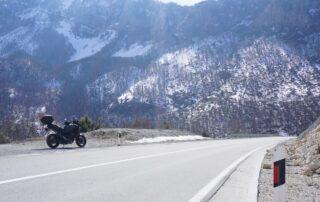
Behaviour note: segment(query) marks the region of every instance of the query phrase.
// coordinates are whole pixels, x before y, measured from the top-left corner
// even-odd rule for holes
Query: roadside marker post
[[[121,140],[122,136],[121,133],[119,133],[117,134],[118,138],[118,142],[117,146],[121,146]]]
[[[286,154],[285,150],[282,147],[274,149],[273,162],[273,177],[274,197],[274,202],[286,202],[286,184],[285,186],[286,180],[286,167],[285,160]]]

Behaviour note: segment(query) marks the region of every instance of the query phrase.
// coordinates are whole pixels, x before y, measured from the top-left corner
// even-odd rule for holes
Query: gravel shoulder
[[[197,141],[205,140],[209,140],[212,138],[203,138],[193,133],[185,131],[170,130],[152,129],[127,129],[118,128],[114,129],[101,129],[83,134],[88,138],[86,149],[117,146],[126,146],[138,144],[146,144],[148,143],[135,142],[144,138],[169,137],[177,137],[186,136],[193,137],[197,136],[199,137]],[[40,137],[32,139],[26,141],[10,143],[11,144],[4,144],[0,145],[0,156],[17,155],[23,155],[39,153],[48,152],[53,151],[46,146],[45,137]],[[72,145],[58,146],[60,147],[54,151],[62,152],[76,149],[80,149],[74,144],[70,144]],[[178,142],[173,140],[171,141],[165,141],[168,142]]]
[[[141,144],[155,144],[163,142],[168,143],[172,142],[199,141],[203,141],[214,140],[211,138],[205,138],[201,136],[188,131],[173,130],[159,129],[138,129],[116,128],[105,128],[89,132],[84,134],[88,140],[85,149],[95,148],[99,148],[117,146],[127,146]],[[52,149],[49,149],[45,141],[45,137],[38,137],[26,141],[16,142],[8,144],[0,144],[0,156],[17,155],[21,155],[36,154],[46,152],[52,152]],[[276,135],[250,134],[231,134],[227,137],[228,139],[243,138],[271,137]],[[80,149],[74,144],[69,145],[61,146],[54,151],[61,152],[65,152],[76,149]]]
[[[320,170],[315,170],[311,173],[309,172],[310,164],[302,160],[308,158],[314,158],[309,156],[308,155],[308,150],[312,150],[312,145],[304,146],[306,142],[303,144],[301,144],[301,140],[290,140],[286,142],[277,146],[278,147],[283,147],[287,151],[286,166],[286,193],[287,201],[294,202],[319,202],[320,200]],[[265,155],[260,173],[258,191],[258,202],[266,202],[273,201],[273,197],[274,193],[273,188],[273,168],[272,164],[273,150],[268,150],[266,155]],[[300,151],[301,147],[305,148],[303,152]],[[314,141],[313,144],[317,144]]]

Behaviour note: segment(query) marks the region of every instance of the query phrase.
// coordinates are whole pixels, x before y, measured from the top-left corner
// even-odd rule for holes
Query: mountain
[[[25,117],[32,119],[37,111],[47,111],[61,118],[87,114],[95,118],[102,117],[106,123],[121,127],[143,125],[150,127],[170,127],[189,130],[214,136],[223,136],[232,133],[285,133],[296,134],[301,132],[318,117],[320,110],[320,2],[316,0],[214,0],[204,1],[193,6],[180,6],[173,3],[165,4],[155,0],[59,0],[55,1],[43,0],[3,0],[0,4],[0,70],[1,84],[0,117],[4,120]]]

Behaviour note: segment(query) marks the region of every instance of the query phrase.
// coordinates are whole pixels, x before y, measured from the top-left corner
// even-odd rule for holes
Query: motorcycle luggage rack
[[[40,119],[41,123],[45,125],[49,125],[53,123],[54,119],[52,115],[46,115],[44,116]]]

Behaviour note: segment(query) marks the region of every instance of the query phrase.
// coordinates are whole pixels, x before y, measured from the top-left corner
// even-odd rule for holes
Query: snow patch
[[[80,76],[82,71],[81,70],[81,64],[76,65],[74,68],[73,67],[70,71],[70,76],[74,79],[79,79]]]
[[[20,13],[19,18],[22,20],[26,20],[31,19],[37,17],[37,18],[42,16],[46,16],[47,17],[46,11],[40,8],[41,7],[36,7],[36,8],[29,10],[31,9],[25,10],[21,15]]]
[[[61,87],[62,85],[60,82],[54,79],[50,80],[45,83],[46,90],[52,97],[52,99],[57,97],[62,91]]]
[[[46,88],[53,90],[60,90],[62,85],[61,84],[60,82],[54,79],[51,80],[46,82],[45,84]]]
[[[134,93],[138,91],[155,91],[155,87],[157,82],[157,77],[153,76],[151,76],[147,78],[138,82],[130,87],[128,90],[119,97],[118,98],[118,103],[122,103],[130,101],[134,98]],[[141,98],[140,102],[145,102],[148,100],[146,99]]]
[[[315,8],[311,9],[307,12],[312,16],[314,16],[320,14],[320,9],[316,9]]]
[[[143,138],[139,140],[131,142],[132,143],[157,143],[161,142],[176,141],[187,141],[196,140],[200,140],[207,139],[201,136],[195,135],[191,135],[189,136],[162,136],[151,138]]]
[[[188,92],[190,86],[188,86],[188,84],[181,82],[178,81],[178,80],[174,80],[170,82],[167,87],[167,92],[165,92],[169,95],[173,95],[178,92],[179,93],[184,93]]]
[[[204,0],[186,0],[188,1],[184,0],[156,0],[161,2],[164,3],[176,3],[177,5],[184,6],[194,6],[194,5],[203,1],[206,1]]]
[[[204,107],[204,111],[208,111],[207,112],[214,110],[212,109],[218,109],[220,106],[218,104],[214,103],[207,103]]]
[[[301,85],[299,86],[293,83],[286,83],[279,87],[278,96],[278,98],[281,100],[287,100],[292,96],[296,95],[301,96],[306,96],[308,91],[308,90],[305,86]]]
[[[62,0],[62,5],[64,10],[68,10],[71,6],[73,4],[74,0]]]
[[[46,107],[44,106],[40,107],[39,106],[36,110],[36,114],[43,113],[47,112],[46,111]]]
[[[49,26],[50,24],[50,19],[48,13],[48,11],[38,6],[38,7],[31,9],[27,9],[23,11],[23,13],[18,17],[22,20],[27,20],[32,19],[35,23],[37,25],[38,29],[43,29]]]
[[[134,57],[146,55],[150,50],[153,46],[150,42],[146,45],[142,45],[137,43],[133,44],[128,48],[123,48],[114,54],[113,53],[113,57],[125,57],[123,58],[130,57]]]
[[[68,39],[68,41],[73,47],[75,51],[75,54],[70,58],[69,62],[75,61],[78,60],[89,57],[97,53],[114,39],[117,33],[113,30],[109,30],[105,33],[99,35],[99,36],[91,38],[83,38],[76,36],[72,31],[71,26],[68,22],[62,21],[57,29],[57,32],[64,36]]]
[[[253,23],[253,21],[249,19],[244,19],[244,21],[243,19],[239,25],[243,25],[248,27],[249,26]]]
[[[34,44],[33,38],[36,32],[36,29],[31,29],[27,27],[18,27],[12,31],[0,37],[0,54],[1,56],[5,56],[10,54],[10,51],[7,51],[6,48],[11,45],[14,44],[16,48],[26,51],[28,54],[33,55],[33,54],[37,48],[38,50],[38,46],[35,42]]]
[[[197,54],[196,50],[195,50],[192,48],[188,48],[172,53],[168,53],[162,56],[158,61],[160,65],[171,64],[171,65],[186,66],[190,64],[194,61],[195,61]]]
[[[10,88],[9,90],[8,88],[9,96],[11,99],[12,99],[16,97],[17,93],[15,89],[14,88]]]
[[[233,99],[236,101],[240,101],[241,99],[244,95],[244,93],[242,92],[238,92],[240,91],[237,92],[233,95],[229,97]]]
[[[130,91],[132,90],[130,90],[126,92],[119,97],[118,98],[118,102],[121,103],[130,102],[134,97],[132,92]]]
[[[290,136],[289,135],[285,130],[280,129],[279,132],[279,136],[286,137]]]

